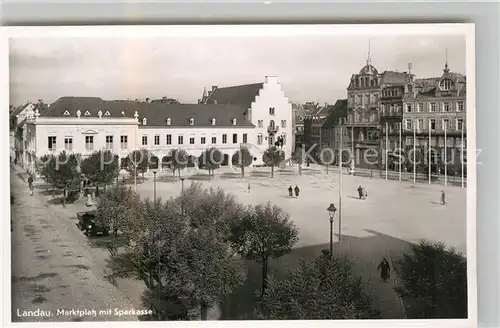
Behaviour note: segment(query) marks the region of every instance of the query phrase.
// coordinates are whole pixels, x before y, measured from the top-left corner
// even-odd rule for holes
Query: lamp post
[[[184,193],[184,182],[185,178],[180,178],[181,182],[181,191],[183,195]]]
[[[156,205],[157,196],[156,195],[156,175],[158,172],[158,170],[157,169],[153,169],[152,172],[154,176],[154,200]]]
[[[184,182],[185,178],[180,178],[181,182],[181,212],[183,216],[184,214],[184,209],[183,205],[184,201]]]
[[[328,213],[329,211],[330,230],[330,257],[333,257],[333,230],[334,216],[337,210],[334,204],[332,202],[327,209]]]

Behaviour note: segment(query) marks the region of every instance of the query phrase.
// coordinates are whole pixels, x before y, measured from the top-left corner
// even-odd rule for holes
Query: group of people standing
[[[298,186],[296,184],[295,189],[294,187],[293,189],[291,184],[288,189],[289,195],[291,197],[293,197],[294,193],[297,198],[299,197],[300,190]]]

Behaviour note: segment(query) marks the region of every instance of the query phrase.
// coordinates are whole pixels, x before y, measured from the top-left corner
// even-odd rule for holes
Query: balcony
[[[277,126],[268,126],[267,129],[268,133],[277,133],[279,129],[279,127]]]

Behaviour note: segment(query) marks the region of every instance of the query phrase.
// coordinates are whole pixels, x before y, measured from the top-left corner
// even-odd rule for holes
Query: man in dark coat
[[[359,199],[364,199],[364,191],[362,186],[360,184],[357,189],[358,193]]]
[[[293,189],[291,185],[290,185],[288,189],[289,195],[291,197],[293,197]]]
[[[383,258],[383,259],[380,263],[377,268],[381,273],[381,278],[385,283],[387,280],[390,276],[390,266],[386,258]]]
[[[441,205],[445,205],[446,204],[445,197],[445,191],[443,190],[441,190]]]
[[[34,190],[33,183],[33,177],[30,175],[29,174],[28,181],[28,185],[31,197],[33,194],[33,188]]]
[[[299,197],[299,194],[300,190],[298,186],[296,185],[294,189],[296,197]]]

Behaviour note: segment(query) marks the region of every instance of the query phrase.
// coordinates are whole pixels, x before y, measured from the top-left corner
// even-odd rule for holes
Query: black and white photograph
[[[396,25],[304,25],[25,27],[5,28],[2,43],[4,108],[8,106],[9,146],[1,152],[9,157],[10,207],[5,206],[11,229],[5,222],[3,267],[10,268],[10,302],[2,309],[12,322],[113,322],[265,320],[338,320],[340,324],[361,320],[384,326],[424,319],[455,319],[450,327],[474,327],[476,315],[476,166],[481,157],[475,143],[474,24],[400,24]]]

